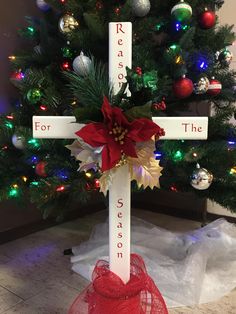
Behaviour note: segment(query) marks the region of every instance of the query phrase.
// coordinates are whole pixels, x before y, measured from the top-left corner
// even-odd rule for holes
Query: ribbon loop
[[[92,282],[77,298],[72,305],[68,314],[168,314],[168,312],[163,298],[161,294],[151,278],[148,276],[144,262],[142,258],[135,254],[131,254],[131,274],[129,282],[126,284],[115,274],[109,270],[109,264],[105,261],[98,261],[93,272]]]

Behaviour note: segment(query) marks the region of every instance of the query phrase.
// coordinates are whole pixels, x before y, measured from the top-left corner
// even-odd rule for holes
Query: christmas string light
[[[46,106],[42,105],[40,106],[40,110],[45,111],[49,110],[48,109]]]
[[[39,186],[39,182],[37,181],[32,181],[30,184],[30,186],[37,187]]]
[[[28,143],[29,144],[33,146],[35,148],[39,147],[40,145],[37,139],[32,138],[32,139],[29,140]]]
[[[9,129],[13,129],[13,127],[14,127],[12,123],[7,121],[6,123],[5,121],[5,126]]]
[[[181,161],[183,158],[183,154],[179,149],[174,155],[174,161]]]
[[[95,179],[94,184],[95,188],[98,189],[100,188],[100,183],[98,179]]]
[[[230,173],[232,175],[236,174],[236,165],[235,167],[231,168]]]
[[[7,58],[11,61],[15,61],[16,60],[16,56],[12,55]]]
[[[26,183],[28,180],[29,179],[25,176],[22,176],[23,183],[24,181]]]
[[[160,152],[155,152],[155,156],[156,160],[160,160],[162,157],[162,153]]]
[[[56,188],[56,192],[64,192],[65,190],[65,186],[60,186]]]

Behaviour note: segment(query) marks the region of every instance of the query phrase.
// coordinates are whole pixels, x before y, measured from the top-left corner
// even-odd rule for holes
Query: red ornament
[[[175,81],[173,86],[173,90],[174,94],[177,98],[182,99],[189,97],[192,93],[194,88],[193,82],[189,79],[184,76],[183,77]]]
[[[201,28],[205,29],[209,29],[213,27],[214,27],[216,20],[216,16],[214,11],[207,10],[200,14],[199,19],[199,24]]]
[[[209,87],[207,93],[212,96],[215,96],[221,93],[222,88],[222,84],[217,80],[214,78],[213,77],[210,81]]]
[[[37,175],[43,177],[47,177],[47,172],[46,174],[45,168],[47,164],[46,162],[42,161],[38,163],[35,168],[35,171]]]

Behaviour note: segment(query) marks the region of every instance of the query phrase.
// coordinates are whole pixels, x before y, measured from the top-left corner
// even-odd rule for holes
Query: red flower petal
[[[108,128],[109,129],[113,128],[115,123],[116,123],[120,126],[124,126],[126,127],[130,125],[130,124],[120,108],[111,106],[107,97],[104,97],[104,101],[102,107],[102,111],[104,118],[104,124],[106,124]]]
[[[105,145],[107,143],[108,131],[106,127],[103,123],[90,123],[85,126],[77,132],[76,133],[77,136],[81,137],[84,141],[85,142],[93,147],[97,147]]]
[[[103,150],[102,151],[102,171],[106,171],[109,170],[114,167],[120,161],[121,155],[121,151],[119,146],[114,142],[110,141],[109,145],[104,146]]]
[[[138,157],[135,149],[135,144],[132,140],[127,137],[125,141],[125,143],[122,148],[123,152],[128,156],[135,158],[137,158]]]
[[[104,97],[102,108],[102,110],[101,108],[104,118],[104,124],[108,125],[113,122],[113,111],[111,106],[107,97]]]
[[[160,127],[151,120],[145,118],[141,118],[141,119],[134,120],[131,124],[131,129],[129,133],[127,135],[129,138],[136,142],[141,142],[150,140],[152,136],[159,133],[160,129]]]

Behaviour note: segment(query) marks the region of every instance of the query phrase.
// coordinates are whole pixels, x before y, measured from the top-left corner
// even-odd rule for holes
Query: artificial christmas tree
[[[193,191],[204,197],[214,200],[231,210],[235,210],[235,174],[231,171],[235,166],[235,128],[226,121],[236,112],[234,107],[235,95],[234,91],[235,73],[229,69],[230,59],[225,52],[235,39],[231,26],[212,26],[207,28],[202,26],[205,12],[214,14],[216,9],[220,8],[222,2],[206,0],[194,1],[189,4],[184,2],[168,1],[163,4],[157,1],[144,2],[134,1],[65,1],[36,1],[36,3],[44,15],[41,21],[28,19],[29,25],[26,29],[20,30],[20,34],[32,42],[32,49],[9,57],[13,67],[12,83],[20,89],[21,98],[11,113],[1,117],[1,156],[5,160],[1,172],[3,179],[1,186],[1,198],[21,196],[25,189],[30,191],[32,201],[36,202],[44,211],[46,216],[55,210],[54,214],[60,217],[64,215],[63,203],[69,203],[73,200],[87,201],[91,194],[91,187],[101,175],[98,169],[81,173],[77,172],[78,164],[70,157],[65,145],[71,143],[66,140],[59,141],[38,140],[31,138],[31,115],[75,115],[78,122],[102,121],[101,107],[104,95],[110,96],[106,64],[108,56],[108,22],[126,20],[131,21],[133,25],[133,67],[126,72],[131,94],[126,94],[125,82],[119,94],[111,100],[113,105],[120,107],[130,119],[155,115],[166,116],[181,115],[181,111],[185,111],[192,102],[198,102],[205,106],[214,106],[217,114],[209,120],[209,136],[207,142],[171,141],[157,141],[157,151],[162,153],[161,165],[164,167],[160,181],[162,189],[182,191]],[[210,189],[198,191],[191,186],[191,178],[197,163],[215,176]],[[161,111],[156,105],[165,99],[166,109]],[[37,171],[44,164],[43,176]],[[21,139],[21,145],[16,145],[16,137]],[[200,82],[204,82],[204,87],[200,86]],[[9,176],[9,165],[12,172]],[[66,187],[58,192],[61,186]]]

